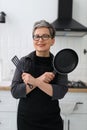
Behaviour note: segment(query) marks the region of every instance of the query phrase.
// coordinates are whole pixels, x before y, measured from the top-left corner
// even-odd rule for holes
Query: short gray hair
[[[41,20],[36,22],[35,23],[33,27],[32,35],[34,35],[34,33],[37,28],[44,27],[48,28],[52,39],[53,38],[55,37],[55,30],[53,26],[51,25],[53,24],[51,24],[45,20]]]

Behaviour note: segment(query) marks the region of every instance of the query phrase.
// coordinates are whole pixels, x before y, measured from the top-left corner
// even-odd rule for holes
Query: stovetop
[[[80,80],[78,81],[68,81],[68,87],[71,88],[87,88],[87,84],[84,82]]]

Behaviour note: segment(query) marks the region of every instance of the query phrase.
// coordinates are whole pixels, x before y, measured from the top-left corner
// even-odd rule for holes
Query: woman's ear
[[[55,43],[55,39],[53,37],[51,44],[52,47]]]

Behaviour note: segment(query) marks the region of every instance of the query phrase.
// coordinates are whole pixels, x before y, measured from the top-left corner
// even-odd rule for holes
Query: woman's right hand
[[[54,73],[50,72],[45,72],[45,73],[38,77],[37,79],[38,79],[46,83],[48,83],[52,80],[54,79],[55,75]]]

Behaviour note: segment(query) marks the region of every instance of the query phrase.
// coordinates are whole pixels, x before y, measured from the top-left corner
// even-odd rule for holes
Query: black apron
[[[17,121],[18,130],[63,130],[63,122],[60,115],[60,111],[59,104],[58,100],[52,100],[52,97],[51,97],[42,91],[37,87],[38,88],[36,88],[25,97],[27,98],[21,98],[19,102],[18,108]],[[24,68],[28,71],[27,72],[31,73],[34,77],[38,77],[39,76],[45,72],[49,72],[53,71],[52,63],[52,59],[48,58],[40,58],[35,56],[33,61],[28,67],[28,63],[26,67]],[[27,63],[29,62],[25,62]],[[28,68],[29,67],[29,70]]]

